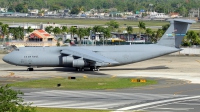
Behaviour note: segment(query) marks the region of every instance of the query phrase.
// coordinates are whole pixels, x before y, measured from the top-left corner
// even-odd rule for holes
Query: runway
[[[107,109],[113,111],[143,110],[157,112],[182,112],[187,111],[198,112],[200,108],[199,106],[200,102],[200,88],[199,84],[200,80],[200,64],[200,60],[198,56],[166,56],[146,61],[122,66],[115,67],[101,68],[101,71],[97,72],[88,71],[80,72],[75,71],[75,69],[67,68],[57,68],[53,67],[35,68],[35,71],[31,72],[30,71],[26,71],[27,67],[21,67],[17,66],[9,65],[0,60],[0,79],[0,83],[11,83],[16,81],[20,81],[38,79],[53,77],[65,77],[72,76],[81,77],[86,74],[89,77],[110,77],[114,76],[119,77],[136,77],[151,78],[158,81],[158,85],[153,85],[142,87],[123,89],[101,90],[96,91],[90,90],[86,91],[74,90],[59,90],[37,89],[30,88],[32,89],[15,88],[17,89],[21,89],[25,94],[24,98],[26,102],[33,102],[33,106],[44,107],[68,108],[93,109]],[[3,57],[0,53],[0,59]],[[14,72],[14,75],[10,74]]]
[[[198,112],[200,103],[200,95],[196,96],[184,95],[160,94],[137,93],[116,92],[102,91],[76,91],[54,90],[44,90],[38,91],[38,90],[34,92],[25,93],[23,97],[24,98],[26,102],[33,102],[33,106],[41,107],[62,108],[68,108],[89,109],[96,109],[118,111],[139,110],[145,111],[164,112],[174,112],[172,111],[180,112],[187,111]]]

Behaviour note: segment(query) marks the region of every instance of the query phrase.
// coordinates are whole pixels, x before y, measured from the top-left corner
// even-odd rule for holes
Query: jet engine
[[[62,57],[62,64],[66,66],[68,65],[72,65],[74,58],[71,56],[66,56]]]
[[[72,66],[75,67],[83,67],[87,65],[87,61],[86,63],[83,59],[76,59],[78,60],[73,60],[73,62]]]

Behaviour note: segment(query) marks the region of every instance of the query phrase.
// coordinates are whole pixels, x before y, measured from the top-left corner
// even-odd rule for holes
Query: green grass
[[[26,23],[25,24],[29,23],[33,23],[37,24],[50,22],[51,23],[65,24],[80,25],[78,24],[83,25],[105,25],[107,21],[108,23],[110,20],[94,19],[73,19],[75,18],[71,19],[59,19],[55,18],[57,19],[43,18],[12,18],[0,17],[0,21],[4,23],[20,23],[18,22],[22,23]],[[138,21],[136,20],[117,20],[116,19],[117,23],[118,21],[121,27],[123,26],[124,27],[126,23],[126,26],[131,25],[133,25],[137,26],[138,25]],[[163,21],[145,21],[147,27],[148,26],[161,26],[166,24],[169,22]]]
[[[108,110],[96,110],[82,109],[71,109],[57,108],[41,108],[37,107],[36,110],[36,112],[111,112]]]
[[[77,19],[73,18],[69,19],[63,18],[64,19],[56,18],[51,18],[53,19],[49,18],[14,18],[4,17],[0,17],[0,22],[2,22],[6,24],[16,23],[20,23],[29,24],[27,23],[34,24],[39,24],[43,23],[44,24],[49,22],[52,23],[62,24],[69,25],[105,25],[107,21],[108,22],[111,20],[95,19]],[[120,27],[126,27],[130,25],[138,26],[138,20],[116,20],[120,25]],[[146,27],[151,26],[163,26],[161,25],[169,24],[169,22],[167,21],[144,21],[146,25]],[[200,22],[198,22],[193,24],[192,23],[191,28],[194,27],[200,28]]]
[[[82,90],[95,89],[93,90],[100,89],[113,89],[126,88],[130,88],[134,87],[143,86],[154,84],[155,84],[158,82],[154,80],[147,80],[147,82],[145,83],[139,82],[133,83],[131,82],[131,78],[109,78],[111,77],[103,78],[84,78],[80,77],[75,80],[64,78],[54,78],[38,80],[34,80],[22,82],[17,82],[10,85],[15,87],[32,88],[47,88],[56,89],[54,88],[61,89],[73,89]],[[61,84],[61,87],[57,87],[57,84]]]

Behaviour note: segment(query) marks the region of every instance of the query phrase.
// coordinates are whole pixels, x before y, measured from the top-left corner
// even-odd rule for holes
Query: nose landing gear
[[[34,71],[34,69],[32,68],[27,68],[27,71]]]

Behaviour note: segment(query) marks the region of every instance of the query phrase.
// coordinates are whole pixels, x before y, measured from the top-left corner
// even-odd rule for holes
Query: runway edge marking
[[[174,101],[185,100],[189,99],[200,98],[200,94],[199,96],[193,96],[180,98],[172,99],[165,100],[153,102],[141,104],[127,107],[122,107],[124,108],[117,109],[117,111],[123,111],[128,110],[135,109],[147,106],[154,105],[162,103],[166,103]]]

